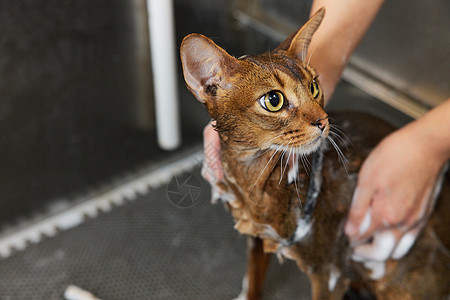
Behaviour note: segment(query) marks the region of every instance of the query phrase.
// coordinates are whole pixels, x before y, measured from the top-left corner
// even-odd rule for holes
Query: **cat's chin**
[[[318,150],[320,147],[324,139],[321,137],[319,137],[314,140],[304,145],[298,146],[300,147],[296,147],[293,149],[297,148],[298,150],[298,154],[304,155],[308,155]]]
[[[271,149],[279,152],[294,153],[303,156],[313,153],[319,149],[324,140],[325,139],[321,136],[320,136],[308,143],[295,146],[283,145],[274,144],[270,147]]]

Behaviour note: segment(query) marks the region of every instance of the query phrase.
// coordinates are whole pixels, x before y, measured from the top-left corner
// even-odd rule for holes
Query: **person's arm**
[[[313,36],[309,49],[308,61],[310,58],[310,64],[318,72],[321,85],[324,91],[325,103],[329,100],[341,76],[341,74],[351,55],[368,29],[384,1],[382,0],[369,0],[365,1],[357,0],[314,0],[311,10],[311,15],[317,11],[320,7],[325,7],[326,11],[324,19],[318,29]]]
[[[400,258],[408,252],[433,209],[433,194],[439,173],[444,165],[450,158],[450,98],[448,100],[417,120],[398,130],[383,140],[373,151],[365,161],[359,173],[358,182],[345,230],[355,248],[353,257],[357,260],[373,260],[382,261],[388,258]],[[372,243],[365,243],[372,236]]]

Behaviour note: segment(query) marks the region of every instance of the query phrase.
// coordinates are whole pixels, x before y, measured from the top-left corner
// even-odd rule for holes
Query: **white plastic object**
[[[181,141],[179,117],[177,79],[175,36],[173,5],[173,0],[147,0],[149,34],[152,70],[152,75],[154,87],[156,120],[156,124],[158,143],[161,148],[167,150],[172,150],[178,147]]]
[[[100,300],[100,299],[96,297],[89,292],[82,289],[78,287],[73,285],[69,285],[66,289],[64,293],[64,295],[65,299],[70,300]]]

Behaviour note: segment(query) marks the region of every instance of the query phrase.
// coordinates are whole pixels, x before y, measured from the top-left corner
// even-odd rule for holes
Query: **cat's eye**
[[[260,105],[265,109],[271,112],[276,112],[280,110],[283,106],[284,102],[284,97],[282,93],[278,91],[271,91],[260,98],[259,101]]]
[[[319,87],[316,81],[314,80],[313,80],[310,85],[310,91],[312,96],[316,99],[319,95]]]

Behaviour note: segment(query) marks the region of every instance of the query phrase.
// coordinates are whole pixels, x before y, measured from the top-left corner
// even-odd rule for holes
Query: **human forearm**
[[[350,56],[366,32],[372,22],[384,0],[368,0],[364,1],[358,0],[315,0],[312,5],[311,14],[315,13],[320,7],[326,7],[326,15],[321,25],[314,35],[309,48],[310,64],[317,70],[320,75],[319,79],[323,88],[326,104],[331,96],[345,66]]]
[[[418,145],[417,146],[423,149],[423,152],[431,158],[435,159],[442,163],[450,159],[450,98],[443,103],[433,109],[425,115],[417,120],[402,128],[402,130],[409,132],[411,136],[415,136]]]

